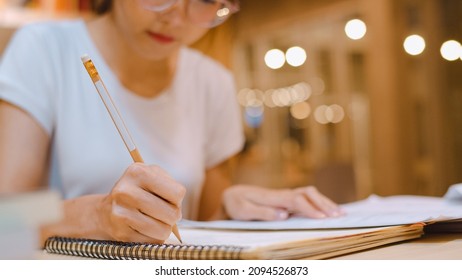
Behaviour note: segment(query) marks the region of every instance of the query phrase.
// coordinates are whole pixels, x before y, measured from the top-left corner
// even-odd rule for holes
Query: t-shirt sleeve
[[[51,108],[53,89],[51,64],[45,38],[36,29],[26,26],[19,30],[14,34],[1,58],[0,65],[0,99],[10,103],[22,109],[31,115],[45,130],[48,134],[52,133],[53,114]]]
[[[230,73],[226,72],[220,79],[214,79],[214,85],[211,94],[207,119],[207,130],[208,134],[206,144],[206,160],[205,164],[207,168],[213,167],[241,151],[244,143],[244,137],[240,109],[237,101],[235,84],[233,77]]]

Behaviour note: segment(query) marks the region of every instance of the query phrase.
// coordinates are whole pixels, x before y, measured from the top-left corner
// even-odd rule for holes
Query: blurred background
[[[342,203],[364,198],[373,193],[381,195],[410,194],[442,196],[451,184],[462,181],[462,0],[241,0],[241,11],[223,25],[212,30],[194,46],[222,63],[235,73],[237,88],[236,97],[241,107],[247,141],[244,151],[237,162],[236,182],[258,184],[275,188],[314,184],[323,192],[338,202]],[[90,17],[89,1],[65,0],[0,0],[0,52],[16,28],[33,21],[79,17]]]

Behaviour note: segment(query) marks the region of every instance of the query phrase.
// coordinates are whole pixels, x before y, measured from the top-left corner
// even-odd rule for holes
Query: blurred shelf
[[[56,20],[72,18],[76,18],[85,16],[85,13],[73,12],[66,12],[48,11],[41,9],[35,9],[12,7],[8,7],[6,8],[0,9],[0,27],[7,28],[16,28],[25,24],[35,22],[41,21]]]

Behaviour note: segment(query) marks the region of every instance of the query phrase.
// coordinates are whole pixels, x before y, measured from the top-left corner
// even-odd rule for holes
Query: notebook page
[[[373,233],[393,228],[391,227],[385,227],[358,229],[328,230],[320,230],[298,231],[300,230],[265,231],[263,235],[261,231],[235,230],[220,230],[180,228],[180,233],[184,236],[183,245],[223,245],[240,246],[252,248],[302,241],[306,243],[312,240],[313,242],[320,239],[329,238],[338,238],[353,235],[357,235],[367,233]],[[173,235],[165,242],[168,244],[180,245]]]

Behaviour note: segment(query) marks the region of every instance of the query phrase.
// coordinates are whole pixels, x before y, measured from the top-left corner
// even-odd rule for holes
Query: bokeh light
[[[285,63],[285,56],[284,52],[278,49],[274,49],[270,50],[266,53],[264,58],[266,66],[272,69],[278,69],[282,67]]]
[[[461,56],[462,48],[461,44],[457,41],[453,40],[447,40],[449,41],[444,42],[441,47],[440,52],[443,58],[449,61],[454,61],[460,58]]]
[[[367,27],[365,23],[361,20],[357,19],[352,19],[346,23],[345,28],[344,27],[345,32],[349,39],[356,40],[362,39],[365,35],[367,31]]]
[[[406,52],[411,55],[420,55],[425,50],[426,46],[426,44],[424,38],[419,35],[413,34],[415,35],[411,35],[406,38],[403,45]]]
[[[285,56],[288,64],[294,67],[298,67],[304,64],[307,58],[307,55],[304,49],[298,46],[296,46],[289,48],[286,52]]]
[[[300,120],[305,119],[310,115],[311,111],[311,106],[306,102],[300,102],[295,104],[290,107],[290,113],[293,118]]]

